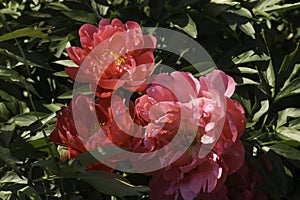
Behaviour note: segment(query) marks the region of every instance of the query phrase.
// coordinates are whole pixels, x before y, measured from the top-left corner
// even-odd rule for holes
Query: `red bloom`
[[[55,129],[53,131],[50,136],[50,140],[59,145],[68,147],[68,158],[73,158],[79,154],[80,153],[86,151],[86,149],[83,144],[81,138],[78,136],[76,128],[74,124],[74,120],[73,119],[71,110],[72,104],[70,104],[69,107],[63,107],[60,112],[57,116],[57,120]]]
[[[148,80],[149,76],[153,69],[155,60],[154,62],[153,50],[156,44],[156,39],[149,35],[143,36],[140,26],[135,22],[129,21],[124,24],[119,20],[117,19],[112,20],[111,25],[107,19],[100,20],[99,27],[88,24],[83,25],[80,29],[79,32],[82,48],[76,47],[71,47],[67,49],[69,56],[79,67],[70,67],[65,69],[69,76],[73,79],[82,82],[89,82],[92,88],[96,90],[96,94],[101,97],[105,97],[110,96],[112,90],[121,87],[130,90],[141,92]]]
[[[89,97],[81,95],[74,97],[73,102],[67,107],[63,107],[61,112],[58,114],[58,118],[56,123],[56,127],[50,136],[50,140],[59,145],[66,146],[68,149],[68,159],[73,158],[77,156],[81,153],[89,150],[93,150],[99,147],[107,147],[111,146],[111,143],[120,147],[129,148],[133,146],[133,141],[132,137],[126,133],[131,132],[137,132],[137,130],[133,130],[133,125],[127,122],[132,121],[129,114],[124,114],[125,107],[124,107],[120,98],[116,98],[114,102],[115,115],[113,119],[111,101],[109,98],[104,99],[100,99],[95,102]],[[98,162],[87,169],[94,169],[112,171],[112,169]],[[94,114],[97,116],[94,120],[92,116]],[[116,122],[118,119],[122,124]]]
[[[58,114],[57,118],[56,127],[50,135],[50,140],[59,145],[66,146],[68,149],[68,160],[77,156],[81,153],[87,151],[85,143],[89,139],[89,135],[95,131],[95,126],[96,122],[91,121],[89,117],[90,113],[95,111],[95,107],[92,106],[92,100],[85,96],[76,96],[71,104],[67,107],[63,107],[61,112]],[[100,163],[97,163],[87,168],[89,169],[95,169],[108,171],[112,171],[112,169]],[[102,112],[101,119],[102,124],[108,120],[106,112]],[[110,102],[107,101],[100,106],[99,104],[97,107],[99,111],[104,111],[105,106]],[[73,111],[78,118],[74,121],[73,115]],[[75,121],[77,124],[75,127]]]

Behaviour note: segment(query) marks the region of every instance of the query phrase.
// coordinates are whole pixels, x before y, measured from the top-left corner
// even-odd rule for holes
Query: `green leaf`
[[[289,127],[291,128],[300,130],[300,116],[299,118],[289,121]]]
[[[295,160],[300,160],[300,151],[294,148],[287,145],[281,144],[274,144],[276,145],[269,146],[269,148],[278,154],[284,157]]]
[[[105,151],[104,154],[101,148],[97,148],[97,149],[87,151],[82,153],[75,157],[75,160],[79,161],[82,165],[86,167],[94,164],[98,162],[102,157],[105,158]]]
[[[54,76],[61,77],[69,77],[67,73],[64,71],[61,71],[53,73]]]
[[[265,61],[269,60],[269,56],[268,56],[265,54],[260,55],[256,54],[253,50],[249,50],[249,51],[243,53],[237,56],[232,58],[233,63],[237,65],[239,64],[252,62],[257,61]]]
[[[29,14],[27,15],[37,18],[48,18],[52,17],[50,14],[36,11],[32,11],[32,12],[29,11],[25,14]]]
[[[44,159],[46,160],[40,160],[32,164],[32,166],[29,171],[28,174],[28,184],[31,185],[32,185],[33,182],[42,181],[43,179],[39,177],[38,180],[34,179],[33,180],[33,175],[36,179],[37,178],[34,173],[35,173],[36,168],[41,168],[44,172],[44,174],[50,175],[51,173],[52,177],[59,178],[63,178],[60,175],[62,172],[61,168],[58,163],[54,159],[48,160]],[[46,179],[48,180],[51,178],[48,176],[46,176]],[[65,173],[64,175],[68,176],[70,174]],[[73,177],[76,172],[75,172],[72,175]],[[68,178],[74,178],[72,177],[65,177]],[[67,169],[71,169],[73,168],[69,168]],[[55,174],[55,176],[52,175]]]
[[[0,9],[0,14],[7,14],[16,19],[21,16],[21,12],[15,11],[17,10],[13,10],[6,8],[2,8],[4,9]]]
[[[117,196],[128,196],[139,195],[141,191],[142,192],[148,192],[150,188],[143,186],[135,186],[129,183],[126,179],[121,176],[116,174],[103,171],[85,171],[87,172],[80,173],[76,175],[76,178],[78,178],[86,182],[97,190],[97,191],[102,192],[106,194]]]
[[[242,105],[248,115],[251,115],[252,109],[251,102],[250,98],[243,97],[242,95],[238,95],[237,93],[234,93],[233,98],[239,101]]]
[[[7,69],[2,67],[0,67],[0,79],[2,79],[8,82],[10,82],[16,84],[20,83],[27,89],[36,95],[39,96],[37,92],[33,86],[27,81],[26,80],[22,75],[15,71],[11,69]]]
[[[182,27],[177,24],[173,24],[171,21],[170,25],[171,27],[175,27],[183,31],[189,35],[194,38],[196,38],[198,34],[197,31],[197,27],[195,23],[191,17],[187,14],[188,20],[187,25],[183,27]]]
[[[48,115],[49,114],[37,112],[31,112],[29,113],[25,113],[17,115],[14,117],[15,119],[16,126],[17,125],[22,127],[23,126],[29,126],[40,119],[40,120]]]
[[[111,146],[105,146],[103,147],[99,147],[96,149],[90,150],[82,153],[76,157],[74,158],[77,160],[83,165],[86,167],[96,163],[100,160],[104,160],[109,157],[111,158],[114,156],[119,156],[120,158],[120,152],[115,148]],[[125,149],[125,150],[129,151],[131,149]]]
[[[258,121],[260,118],[261,117],[268,111],[269,107],[269,102],[268,100],[264,100],[260,102],[261,105],[260,110],[255,113],[252,120],[254,121]]]
[[[36,150],[49,154],[51,153],[50,151],[54,152],[55,157],[59,157],[58,153],[57,155],[56,147],[54,143],[50,143],[49,147],[46,140],[49,138],[44,139],[42,132],[39,132],[37,136],[33,137],[28,140],[27,140],[30,145]],[[48,134],[49,136],[51,132],[49,132],[48,130],[47,136]],[[35,139],[38,137],[40,137],[40,139]],[[54,129],[50,130],[52,131]],[[50,150],[49,148],[50,145]]]
[[[1,177],[0,182],[1,184],[6,183],[12,183],[23,184],[27,184],[27,178],[22,176],[21,178],[17,173],[13,172],[15,171],[10,171],[5,174],[5,175]]]
[[[231,13],[244,17],[251,19],[252,17],[252,16],[251,12],[247,9],[243,7],[238,8],[240,9],[229,9],[225,12]]]
[[[9,149],[4,147],[0,146],[0,160],[2,160],[3,161],[17,172],[19,173],[19,170],[16,164],[21,162],[16,159],[16,158],[12,156]]]
[[[75,38],[76,37],[72,34],[69,34],[65,37],[66,36],[60,37],[51,38],[51,40],[55,41],[55,44],[53,41],[52,43],[49,48],[50,48],[51,51],[55,52],[54,56],[58,58],[60,58],[63,53],[65,50],[69,42]]]
[[[268,7],[270,7],[282,1],[283,0],[263,0],[261,1],[257,1],[257,4],[255,5],[255,9],[262,10],[263,10]]]
[[[8,200],[12,199],[11,196],[12,196],[12,192],[10,191],[0,191],[0,198],[3,200]]]
[[[0,138],[3,142],[5,147],[6,146],[10,146],[9,145],[15,132],[16,124],[12,122],[13,123],[7,123],[1,126],[0,127]],[[1,108],[0,110],[1,112]]]
[[[254,69],[246,67],[237,67],[238,71],[243,74],[256,74],[259,72],[255,69]]]
[[[285,97],[292,96],[292,95],[296,95],[300,94],[300,77],[299,77],[295,79],[290,83],[290,84],[280,90],[275,99],[275,101],[277,101]]]
[[[285,82],[282,88],[288,87],[286,86],[289,85],[292,79],[296,76],[297,76],[297,75],[300,70],[300,64],[295,64],[295,65],[291,73],[288,78]]]
[[[269,62],[269,63],[266,71],[260,70],[258,71],[263,75],[262,82],[266,82],[271,88],[272,97],[274,97],[275,93],[275,89],[276,79],[274,71],[273,62],[273,60],[271,56]],[[267,41],[267,40],[264,29],[263,31],[262,29],[261,33],[269,55],[271,55],[271,54]]]
[[[92,93],[88,85],[84,85],[84,86],[68,91],[64,93],[57,97],[59,99],[71,99],[73,98],[73,94],[83,94],[88,95],[92,94]]]
[[[18,199],[21,200],[27,200],[29,198],[31,200],[42,200],[42,199],[38,193],[38,192],[33,189],[32,187],[28,186],[27,186],[23,188],[18,190],[17,193]]]
[[[230,8],[234,5],[237,5],[235,4],[231,4],[233,5],[226,4],[216,3],[212,1],[210,2],[205,4],[204,7],[203,11],[206,12],[204,13],[210,16],[215,17],[219,15],[223,12]]]
[[[239,2],[232,0],[211,0],[210,3],[219,4],[224,4],[232,6],[240,4]]]
[[[46,8],[50,8],[54,10],[63,11],[72,11],[72,10],[62,3],[60,2],[49,2],[51,3],[47,3],[45,7]]]
[[[248,22],[244,24],[240,24],[239,26],[240,30],[244,32],[246,34],[254,39],[255,39],[255,30],[253,26],[250,22]]]
[[[278,128],[287,123],[288,117],[297,118],[299,118],[300,116],[300,109],[298,108],[288,108],[284,110],[278,112],[277,127]]]
[[[40,67],[40,68],[52,71],[53,70],[47,63],[47,61],[41,59],[38,54],[36,54],[29,52],[24,52],[24,53],[26,57],[25,59],[21,54],[20,56],[19,50],[15,49],[11,49],[12,51],[9,50],[5,48],[0,48],[0,53],[4,55],[8,56],[20,62],[25,64],[25,63],[31,66]]]
[[[60,110],[63,105],[64,107],[64,104],[56,103],[53,103],[49,104],[43,104],[44,107],[53,112],[56,112]]]
[[[96,3],[95,0],[91,0],[91,5],[94,11],[94,12],[98,13],[99,16],[104,16],[106,15],[108,10],[109,10],[109,6],[106,6]]]
[[[4,123],[11,117],[11,113],[10,111],[6,106],[6,104],[2,103],[0,103],[0,114],[1,112],[0,118],[0,122]]]
[[[275,5],[268,7],[263,10],[266,12],[285,12],[290,10],[294,10],[295,9],[300,8],[300,2],[296,2],[298,3],[291,4]]]
[[[275,80],[275,75],[272,62],[270,60],[268,67],[266,71],[266,75],[265,76],[267,81],[270,86],[274,88],[275,87],[275,83],[276,79]]]
[[[76,65],[72,60],[56,60],[58,61],[54,61],[54,63],[67,67],[78,67],[77,63]]]
[[[50,135],[53,130],[54,130],[55,126],[54,124],[53,124],[49,126],[40,131],[39,131],[33,136],[29,136],[31,137],[26,138],[26,142],[27,140],[30,144],[30,142],[42,139],[44,139],[45,141],[44,134],[45,133],[47,137]],[[43,142],[40,142],[44,144],[36,144],[39,145],[43,145],[47,144],[42,141]]]
[[[296,129],[289,127],[281,127],[277,129],[276,130],[276,131],[279,135],[280,136],[286,137],[283,139],[288,139],[293,140],[299,142],[300,142],[300,131]]]
[[[74,10],[70,11],[62,11],[62,13],[73,20],[86,23],[92,24],[96,24],[98,21],[98,17],[94,14],[96,13],[90,13],[86,11],[82,10]]]
[[[248,78],[244,77],[239,77],[237,80],[236,78],[237,86],[248,85],[259,85],[259,83]]]
[[[59,99],[72,99],[73,97],[73,91],[71,90],[69,91],[68,91],[64,93],[57,97]]]
[[[34,167],[39,167],[43,169],[45,171],[53,173],[57,175],[60,174],[61,170],[60,166],[58,164],[55,160],[40,160],[36,162],[35,162],[30,169],[28,175],[28,180],[29,184],[31,184],[33,180],[32,179],[33,172]]]
[[[5,122],[10,118],[15,115],[28,111],[29,108],[28,107],[25,102],[20,101],[14,97],[5,92],[1,90],[0,91],[0,95],[4,102],[0,102],[0,114],[1,112],[0,118],[0,122]]]
[[[292,73],[296,63],[299,61],[300,55],[300,44],[298,44],[294,51],[288,55],[285,56],[283,60],[279,69],[278,76],[278,81],[279,87],[282,87],[287,80],[288,78]]]
[[[38,166],[44,169],[50,169],[54,171],[58,171],[56,172],[60,171],[60,168],[58,164],[55,160],[41,160],[39,161],[35,163],[34,162],[34,166]]]
[[[47,34],[41,31],[47,30],[47,28],[33,28],[27,27],[25,28],[19,29],[14,31],[10,33],[4,34],[0,36],[0,42],[1,42],[12,39],[22,37],[32,37],[45,39],[48,38],[48,34]]]

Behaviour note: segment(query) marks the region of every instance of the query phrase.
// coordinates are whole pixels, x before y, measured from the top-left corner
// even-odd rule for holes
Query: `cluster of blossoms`
[[[81,47],[71,47],[67,49],[69,56],[79,67],[67,67],[66,72],[75,81],[88,83],[96,97],[85,95],[75,95],[71,104],[67,107],[63,107],[59,114],[55,129],[49,137],[56,144],[68,147],[67,159],[71,159],[83,152],[103,147],[114,145],[140,156],[133,159],[125,154],[115,155],[109,161],[109,166],[103,164],[102,160],[86,168],[90,170],[104,170],[112,172],[118,161],[123,160],[132,161],[132,168],[138,172],[143,171],[146,175],[151,176],[149,186],[151,190],[150,195],[151,199],[231,199],[234,183],[228,189],[224,182],[231,176],[241,177],[246,176],[251,176],[243,165],[245,152],[240,138],[245,128],[245,119],[243,107],[236,101],[230,98],[235,91],[235,83],[233,79],[221,71],[217,70],[197,79],[189,73],[183,72],[176,72],[151,75],[153,71],[155,62],[153,52],[156,45],[155,37],[148,35],[144,36],[139,25],[134,22],[123,23],[115,18],[111,23],[105,19],[99,22],[99,27],[87,24],[82,26],[79,31]],[[251,199],[255,197],[255,184],[248,183],[244,188],[238,188],[241,193],[245,190],[245,199]],[[140,96],[134,99],[124,99],[118,89],[126,90]],[[159,164],[154,170],[142,171],[153,163]],[[152,152],[150,158],[145,155]],[[97,117],[91,119],[92,114]],[[124,106],[127,101],[129,106]],[[163,154],[158,153],[161,149]]]

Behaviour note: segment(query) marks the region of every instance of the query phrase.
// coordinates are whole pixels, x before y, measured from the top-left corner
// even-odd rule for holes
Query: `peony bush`
[[[151,199],[228,199],[227,187],[225,183],[228,177],[238,171],[244,163],[245,151],[240,139],[244,132],[246,123],[244,109],[236,100],[230,99],[235,90],[235,84],[234,79],[219,70],[212,71],[208,74],[197,79],[191,73],[185,72],[162,73],[150,75],[153,71],[155,63],[153,52],[155,48],[156,39],[151,35],[143,36],[139,25],[135,22],[129,21],[124,24],[119,19],[113,19],[111,23],[106,19],[102,19],[99,24],[99,28],[88,24],[83,25],[79,31],[82,48],[76,47],[68,47],[68,53],[70,57],[79,67],[69,67],[65,69],[69,76],[76,81],[89,83],[96,98],[95,102],[91,95],[80,95],[73,97],[72,103],[67,107],[63,107],[58,116],[56,127],[49,137],[56,144],[67,147],[69,160],[84,152],[108,145],[116,145],[121,148],[127,148],[130,152],[140,154],[139,164],[133,163],[133,169],[139,169],[148,158],[142,156],[146,153],[153,152],[168,146],[178,133],[179,138],[176,144],[177,148],[168,148],[163,155],[155,155],[161,164],[161,168],[144,174],[151,177],[149,184]],[[128,110],[123,103],[122,95],[113,93],[121,88],[133,92],[140,96],[134,100],[130,99]],[[87,170],[103,170],[113,172],[113,168],[104,164],[100,161],[87,167]],[[123,154],[122,158],[115,156],[112,165],[116,165],[119,160],[131,159]],[[181,156],[171,162],[164,155]],[[93,121],[90,116],[95,111],[98,121]],[[187,148],[182,152],[181,145]],[[187,146],[188,140],[191,140],[191,144]],[[99,132],[105,133],[104,137]]]
[[[19,0],[2,0],[0,4],[0,199],[10,200],[43,199],[80,199],[140,200],[181,199],[276,200],[281,199],[298,200],[300,184],[300,125],[299,89],[300,77],[300,44],[299,3],[293,0],[212,1],[194,0],[49,0],[45,1]]]

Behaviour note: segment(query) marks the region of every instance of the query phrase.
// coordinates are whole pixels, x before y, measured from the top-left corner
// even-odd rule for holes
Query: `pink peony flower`
[[[107,97],[111,95],[112,90],[117,88],[122,87],[131,91],[142,91],[147,83],[149,76],[153,69],[154,65],[154,58],[153,53],[156,43],[156,39],[149,35],[143,36],[140,26],[135,22],[129,21],[124,24],[119,19],[114,19],[111,23],[106,19],[102,19],[100,22],[98,27],[88,24],[83,25],[79,31],[80,40],[82,48],[76,47],[71,47],[67,49],[67,51],[70,57],[79,67],[69,67],[65,69],[68,75],[73,79],[80,82],[89,82],[92,88],[96,90],[96,95],[100,97]]]
[[[228,197],[233,200],[237,200],[241,199],[246,200],[266,200],[267,196],[263,193],[256,191],[256,186],[262,181],[260,176],[252,167],[248,162],[244,162],[241,168],[235,173],[229,176],[227,181],[228,183]]]
[[[162,199],[195,199],[199,194],[204,195],[214,193],[223,187],[227,174],[227,169],[220,158],[214,153],[211,153],[204,158],[200,158],[196,155],[191,159],[188,154],[184,154],[181,158],[168,167],[158,173],[153,174],[152,178],[149,185],[151,189],[150,195],[151,199],[159,199],[159,197],[164,197]],[[168,186],[164,191],[158,192],[156,189],[163,186],[159,182],[164,183],[164,187]]]
[[[192,199],[197,198],[204,199],[209,198],[210,194],[222,199],[226,199],[226,190],[224,185],[227,175],[236,172],[241,166],[244,160],[244,149],[239,137],[242,135],[245,128],[245,118],[243,109],[238,102],[230,99],[235,89],[235,84],[232,78],[220,71],[214,71],[205,77],[201,77],[200,80],[195,79],[190,73],[174,72],[169,75],[165,74],[160,74],[155,77],[152,85],[148,87],[145,94],[136,100],[135,113],[135,120],[140,124],[144,124],[145,134],[145,138],[134,148],[138,152],[151,152],[160,149],[169,144],[177,133],[181,138],[178,144],[178,151],[180,151],[180,147],[184,146],[186,140],[191,140],[190,133],[197,133],[191,144],[179,159],[163,169],[149,173],[153,176],[150,185],[151,191],[150,195],[152,199]],[[159,157],[160,162],[164,163],[167,160],[163,157]],[[170,154],[175,155],[179,152],[166,152],[166,155]]]

